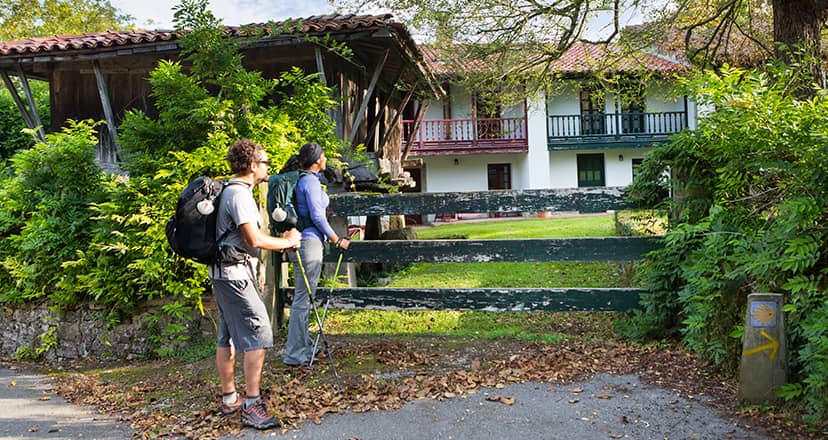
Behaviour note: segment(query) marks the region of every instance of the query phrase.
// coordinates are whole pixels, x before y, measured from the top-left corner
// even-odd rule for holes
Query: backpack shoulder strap
[[[234,185],[238,185],[248,187],[250,186],[247,183],[242,181],[227,179],[222,179],[222,192],[218,196],[215,201],[216,209],[216,216],[220,215],[220,201],[225,191],[229,186]],[[216,243],[220,245],[230,232],[237,228],[236,224],[224,231],[221,236],[217,238]],[[216,223],[218,223],[218,219],[216,219]]]

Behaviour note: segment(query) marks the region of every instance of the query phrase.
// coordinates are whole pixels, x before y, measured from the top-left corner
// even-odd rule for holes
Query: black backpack
[[[270,230],[273,235],[287,231],[294,227],[301,231],[312,223],[310,219],[305,217],[299,218],[296,208],[295,193],[295,189],[301,177],[312,174],[306,170],[295,170],[273,175],[268,180],[267,210],[271,215]]]
[[[222,237],[216,238],[216,222],[221,194],[228,185],[241,182],[231,182],[227,180],[218,181],[202,175],[189,183],[182,193],[178,200],[175,213],[168,222],[165,230],[168,242],[175,253],[181,256],[203,264],[216,264],[219,260],[219,243],[230,230],[226,231]]]

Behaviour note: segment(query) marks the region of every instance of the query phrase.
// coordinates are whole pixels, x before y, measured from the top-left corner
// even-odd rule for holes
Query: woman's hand
[[[335,247],[345,250],[347,250],[350,244],[350,240],[344,237],[337,237],[336,239],[332,241]]]

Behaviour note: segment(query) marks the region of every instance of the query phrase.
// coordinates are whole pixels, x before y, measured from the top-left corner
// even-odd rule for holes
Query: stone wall
[[[127,318],[121,323],[109,329],[103,316],[106,310],[92,306],[82,306],[72,310],[56,312],[44,306],[0,306],[0,357],[11,358],[20,347],[34,347],[40,344],[39,336],[44,334],[54,326],[57,343],[42,356],[45,361],[86,358],[131,360],[143,357],[150,353],[157,344],[150,336],[160,334],[159,329],[167,318],[155,306],[150,311]],[[205,316],[196,316],[188,324],[188,333],[193,340],[211,340],[215,332],[215,319],[209,311]],[[154,315],[161,321],[154,325],[149,318]]]

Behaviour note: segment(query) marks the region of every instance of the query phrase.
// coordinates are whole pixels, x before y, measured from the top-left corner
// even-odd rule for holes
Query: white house
[[[418,191],[429,192],[458,191],[477,191],[493,189],[539,189],[629,185],[645,153],[658,143],[666,141],[669,135],[696,125],[696,105],[685,96],[676,96],[673,89],[675,75],[688,71],[683,65],[652,55],[642,53],[633,58],[619,58],[613,67],[620,77],[642,71],[651,73],[648,80],[630,82],[630,87],[608,89],[594,86],[595,81],[586,81],[592,61],[608,58],[604,48],[585,44],[576,44],[557,61],[555,67],[560,78],[555,85],[556,92],[528,99],[516,105],[484,111],[473,91],[465,90],[454,84],[444,87],[447,93],[441,102],[432,103],[418,122],[412,110],[403,122],[403,144],[410,142],[408,157],[414,159],[415,165],[407,168],[418,182]],[[435,61],[435,51],[423,48],[426,60],[438,74],[444,66]]]

